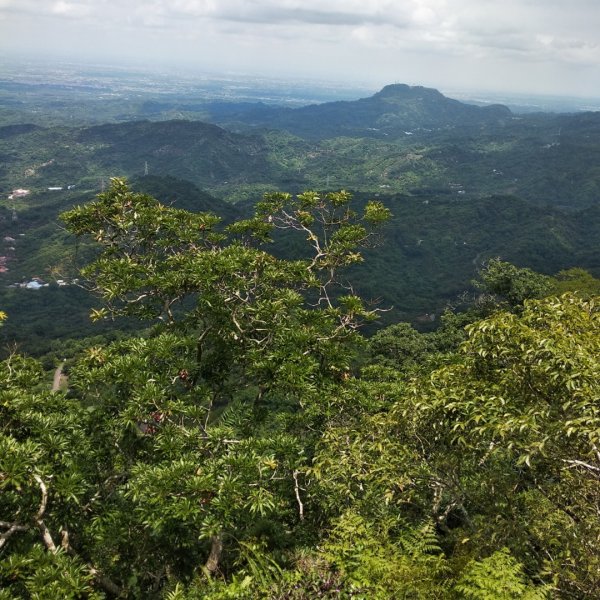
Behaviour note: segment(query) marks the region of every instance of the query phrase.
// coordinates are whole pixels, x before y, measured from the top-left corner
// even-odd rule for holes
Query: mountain
[[[244,106],[237,112],[213,105],[212,114],[214,119],[220,119],[223,123],[235,121],[249,126],[282,129],[306,139],[321,139],[344,136],[359,137],[378,137],[406,135],[416,129],[451,129],[457,127],[479,127],[487,125],[498,125],[512,117],[511,111],[503,105],[492,105],[483,107],[466,104],[446,97],[437,90],[420,86],[413,87],[402,84],[393,84],[385,87],[373,96],[353,101],[340,101],[311,105],[294,109],[271,107],[266,105]]]
[[[503,260],[550,275],[577,265],[597,273],[600,266],[597,250],[600,244],[600,206],[576,212],[536,206],[514,196],[493,196],[475,201],[448,198],[426,199],[401,195],[379,197],[394,214],[381,236],[381,244],[364,252],[366,261],[355,267],[349,279],[363,298],[372,298],[374,294],[381,300],[380,307],[393,309],[381,315],[384,321],[413,320],[420,314],[440,314],[447,302],[455,303],[463,291],[468,290],[479,269],[491,258],[499,257]],[[360,194],[357,201],[363,201],[369,196]]]
[[[599,272],[598,246],[600,242],[600,113],[513,116],[505,106],[476,107],[453,100],[432,89],[391,84],[369,98],[289,109],[249,103],[217,103],[202,105],[225,127],[193,120],[136,121],[89,126],[42,126],[24,122],[0,127],[0,252],[6,272],[0,274],[0,308],[11,315],[2,335],[39,348],[56,338],[90,333],[85,317],[91,301],[72,288],[54,289],[34,297],[7,285],[36,276],[52,281],[51,273],[65,273],[86,258],[89,248],[70,240],[56,222],[58,214],[73,205],[90,201],[111,176],[128,176],[136,190],[148,192],[167,204],[190,210],[216,212],[228,222],[247,214],[249,203],[259,200],[264,191],[275,188],[292,192],[344,188],[355,191],[358,202],[374,196],[386,201],[395,216],[383,240],[354,279],[360,292],[382,296],[382,305],[395,307],[385,317],[413,319],[419,315],[436,312],[468,286],[481,262],[495,256],[548,273],[576,265]],[[24,188],[30,193],[11,198],[13,190]],[[61,319],[65,306],[73,318]]]
[[[0,139],[6,139],[10,138],[34,131],[42,128],[34,124],[26,123],[24,124],[15,124],[0,126]]]
[[[94,160],[106,170],[123,170],[128,173],[143,171],[146,161],[153,173],[160,175],[168,174],[183,179],[191,180],[200,185],[208,186],[223,182],[242,183],[251,178],[255,181],[258,173],[260,180],[270,181],[270,171],[266,159],[267,149],[264,141],[258,136],[244,136],[229,132],[215,125],[194,121],[175,120],[159,122],[142,121],[120,124],[109,124],[82,129],[77,137],[79,143],[94,149]]]
[[[598,273],[600,266],[597,249],[600,243],[600,207],[568,212],[536,206],[515,197],[496,196],[477,201],[448,198],[429,199],[400,195],[379,197],[392,211],[393,218],[382,233],[381,244],[365,251],[366,262],[345,275],[364,299],[379,301],[379,308],[392,309],[382,313],[382,322],[393,322],[399,319],[416,322],[426,314],[437,316],[428,324],[433,326],[448,302],[456,302],[486,260],[496,257],[549,274],[578,265]],[[29,352],[42,353],[52,350],[55,340],[107,333],[114,326],[109,323],[91,323],[86,315],[97,302],[76,286],[59,287],[55,284],[38,291],[7,288],[7,284],[37,275],[50,282],[86,263],[94,253],[91,246],[68,235],[56,225],[57,211],[67,208],[63,201],[50,206],[51,193],[39,205],[24,213],[14,229],[9,221],[0,222],[0,235],[12,234],[16,239],[14,256],[9,263],[10,271],[0,277],[0,307],[11,316],[0,331],[0,347],[13,340]],[[150,175],[132,181],[133,188],[153,195],[168,205],[195,211],[211,211],[223,217],[224,223],[251,214],[249,205],[233,206],[211,196],[188,182]],[[302,239],[286,231],[270,249],[282,257],[295,256],[304,244]],[[72,195],[67,204],[80,203],[90,199],[84,195]],[[370,197],[366,194],[355,194],[357,208]],[[127,326],[119,321],[118,328]],[[19,231],[27,232],[20,238]]]
[[[540,206],[550,205],[578,209],[594,205],[599,197],[600,113],[514,116],[503,106],[475,107],[446,97],[435,89],[392,84],[371,97],[350,101],[328,103],[293,109],[246,103],[215,103],[204,105],[212,124],[195,120],[136,121],[80,127],[41,127],[25,124],[0,128],[0,191],[9,195],[14,189],[25,188],[37,193],[51,187],[75,186],[92,194],[113,176],[135,177],[143,174],[147,165],[149,174],[187,180],[219,197],[233,202],[260,197],[265,191],[277,188],[292,192],[308,189],[346,188],[361,191],[410,194],[429,197],[441,195],[477,199],[494,194],[518,196]]]
[[[242,135],[228,131],[215,125],[198,121],[171,120],[157,122],[143,121],[83,127],[41,127],[30,125],[0,127],[0,193],[11,194],[12,190],[20,188],[31,190],[30,198],[51,188],[75,189],[93,193],[100,190],[102,180],[106,184],[110,177],[133,177],[143,175],[145,171],[153,175],[164,176],[168,175],[191,182],[203,188],[218,188],[231,189],[251,183],[257,185],[272,184],[282,179],[273,167],[270,156],[271,150],[263,137],[254,134]]]
[[[248,211],[244,209],[215,197],[197,187],[193,183],[170,176],[147,175],[142,177],[137,177],[131,181],[131,187],[136,191],[149,194],[160,200],[165,205],[194,212],[209,212],[217,215],[227,224],[246,215]]]

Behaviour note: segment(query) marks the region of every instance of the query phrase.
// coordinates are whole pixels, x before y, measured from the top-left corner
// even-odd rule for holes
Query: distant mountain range
[[[251,103],[204,103],[180,106],[182,114],[192,114],[213,123],[196,120],[159,120],[172,113],[171,105],[151,108],[153,119],[79,127],[42,127],[25,123],[0,126],[0,192],[27,186],[39,189],[76,183],[80,189],[98,189],[100,181],[111,176],[142,176],[147,166],[149,173],[186,179],[220,197],[235,201],[252,196],[259,197],[265,189],[283,188],[290,191],[344,187],[361,191],[380,191],[422,195],[463,195],[471,200],[493,194],[512,194],[542,206],[547,204],[578,208],[593,205],[600,196],[600,113],[514,116],[504,105],[479,107],[450,99],[434,89],[395,84],[369,97],[353,101],[339,101],[291,109]]]
[[[240,122],[249,126],[282,129],[306,139],[320,139],[344,136],[369,137],[398,136],[415,129],[445,129],[457,127],[472,127],[486,125],[496,125],[512,116],[511,110],[502,105],[477,106],[463,103],[446,97],[437,90],[419,86],[412,87],[404,84],[393,84],[385,87],[373,96],[353,101],[341,101],[318,104],[297,108],[283,108],[266,105],[243,104],[236,109],[234,105],[214,102],[208,108],[213,120],[224,123]]]
[[[113,176],[128,177],[136,190],[148,192],[164,203],[196,211],[213,211],[228,221],[247,214],[266,190],[280,189],[286,191],[346,189],[354,190],[358,203],[375,196],[385,201],[395,216],[384,235],[385,245],[368,252],[369,260],[355,272],[356,287],[367,296],[373,293],[395,309],[387,315],[411,320],[422,313],[439,313],[445,302],[467,288],[480,264],[493,255],[549,273],[571,266],[582,266],[600,275],[600,113],[514,115],[503,105],[480,107],[459,102],[429,88],[391,85],[370,97],[291,109],[251,103],[220,102],[172,105],[159,102],[149,106],[144,119],[99,125],[43,126],[30,124],[24,111],[22,123],[0,123],[0,238],[8,238],[0,253],[8,270],[0,279],[0,307],[12,314],[3,334],[39,342],[64,335],[47,329],[60,326],[59,317],[48,319],[43,299],[26,309],[19,291],[6,289],[3,284],[63,270],[84,259],[92,250],[86,245],[76,246],[55,223],[59,212],[92,199]],[[30,190],[29,194],[9,201],[7,196],[18,187]],[[80,333],[86,329],[83,311],[74,327]],[[72,291],[63,288],[51,292],[66,298]],[[80,297],[73,296],[73,307],[86,304]],[[55,301],[59,313],[67,299]]]

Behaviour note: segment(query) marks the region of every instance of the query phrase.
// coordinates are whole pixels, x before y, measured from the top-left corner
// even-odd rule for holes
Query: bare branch
[[[0,549],[4,546],[10,537],[15,533],[21,531],[27,531],[29,528],[29,526],[21,525],[17,523],[10,523],[2,521],[0,524],[1,527],[8,527],[7,531],[3,532],[0,536]]]
[[[40,487],[41,492],[42,496],[39,508],[34,518],[35,522],[42,518],[45,512],[47,506],[48,494],[47,488],[45,484],[39,475],[34,474],[34,478]]]
[[[94,578],[98,583],[102,589],[111,594],[115,596],[121,596],[122,592],[121,588],[100,572],[99,570],[92,566],[88,565],[88,571]]]
[[[600,462],[600,449],[595,445],[597,444],[593,444],[592,447],[593,447],[596,454],[596,456],[599,462]]]
[[[223,549],[223,543],[222,539],[220,535],[216,535],[211,537],[211,549],[207,560],[205,564],[205,568],[209,575],[214,575],[218,569],[219,563]]]
[[[304,506],[301,499],[299,491],[298,477],[299,471],[297,470],[293,470],[294,487],[297,503],[298,503],[299,517],[301,521],[304,520]]]
[[[39,509],[34,518],[34,520],[40,531],[42,538],[47,549],[54,553],[57,553],[57,548],[53,540],[50,532],[42,518],[46,510],[48,498],[48,491],[45,484],[39,475],[34,474],[34,478],[38,484],[40,488],[42,496]]]
[[[10,528],[16,524],[15,522],[5,521],[0,521],[0,528],[6,528],[6,529]]]
[[[578,460],[564,460],[561,461],[570,465],[571,466],[567,468],[582,467],[595,473],[600,473],[600,467],[595,466],[585,462]]]
[[[70,542],[69,538],[69,534],[68,529],[64,528],[60,530],[61,536],[61,548],[67,552],[70,552],[71,550]]]

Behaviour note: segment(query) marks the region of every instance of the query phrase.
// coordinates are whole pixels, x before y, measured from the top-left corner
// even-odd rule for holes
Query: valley
[[[0,83],[0,235],[5,241],[0,260],[0,303],[12,314],[1,335],[43,352],[46,326],[38,321],[35,310],[21,308],[30,303],[54,304],[45,289],[22,289],[35,278],[60,289],[60,305],[67,296],[78,326],[65,325],[62,335],[55,326],[50,336],[88,335],[99,329],[81,325],[94,302],[64,284],[77,277],[77,267],[88,258],[90,252],[63,231],[58,214],[76,204],[86,203],[107,188],[112,177],[127,177],[138,190],[157,196],[164,203],[195,211],[212,211],[228,221],[249,214],[265,192],[350,189],[359,205],[372,197],[384,202],[394,216],[378,247],[369,251],[369,268],[353,267],[352,276],[359,291],[384,306],[383,322],[403,319],[427,328],[470,287],[479,267],[494,256],[550,274],[576,265],[600,273],[597,255],[600,187],[600,113],[584,112],[576,114],[516,113],[501,105],[474,106],[451,99],[433,89],[395,84],[367,97],[301,105],[301,100],[285,101],[285,90],[266,103],[257,92],[264,81],[246,86],[247,95],[217,82],[202,93],[189,82],[174,89],[164,82],[153,85],[141,74],[134,80],[102,75],[57,83],[56,89],[30,81]],[[106,111],[114,104],[125,116],[116,120]],[[23,101],[16,99],[28,85]],[[319,98],[319,87],[310,98]],[[422,315],[436,315],[431,322]]]

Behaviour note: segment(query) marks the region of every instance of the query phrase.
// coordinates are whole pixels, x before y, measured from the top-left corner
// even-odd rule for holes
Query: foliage
[[[101,597],[92,590],[92,571],[74,552],[68,539],[72,529],[83,526],[85,515],[81,508],[92,487],[95,465],[88,462],[93,453],[87,433],[90,422],[89,414],[76,402],[40,389],[42,369],[33,360],[12,356],[0,366],[0,411],[2,415],[2,428],[0,432],[0,486],[2,490],[0,505],[3,517],[0,547],[7,545],[12,551],[3,555],[0,561],[0,579],[3,587],[16,593],[42,598],[77,598],[85,594],[90,597]]]
[[[55,554],[67,548],[76,561],[89,557],[81,572],[106,591],[141,597],[204,571],[204,587],[218,574],[229,577],[245,568],[255,585],[268,586],[279,567],[273,558],[261,558],[265,544],[282,548],[292,543],[292,532],[305,524],[299,485],[315,433],[308,431],[300,409],[315,402],[323,388],[346,378],[360,321],[374,316],[353,293],[333,297],[331,290],[339,281],[338,270],[360,260],[359,247],[371,238],[371,230],[388,216],[381,203],[368,203],[362,215],[349,208],[351,196],[343,191],[322,197],[312,192],[296,198],[282,193],[265,198],[254,218],[219,229],[216,216],[164,207],[150,196],[132,192],[123,181],[115,180],[110,190],[90,205],[70,211],[64,218],[75,235],[92,234],[101,247],[100,255],[83,271],[108,305],[92,313],[95,318],[123,314],[164,322],[146,337],[125,339],[104,347],[90,347],[70,372],[71,399],[44,391],[39,399],[20,388],[6,397],[6,411],[18,412],[7,422],[2,442],[2,482],[9,493],[3,500],[15,520],[5,524],[11,544],[15,538],[26,557],[35,552],[33,527],[17,517],[32,512],[46,551]],[[313,258],[282,260],[260,248],[277,226],[299,228],[307,235]],[[30,382],[35,363],[16,365],[7,362],[8,377]],[[23,585],[24,571],[12,586]],[[38,409],[42,402],[48,408],[43,416]],[[55,541],[61,526],[63,543]],[[52,506],[47,522],[41,519]]]
[[[89,287],[107,302],[92,314],[102,322],[120,315],[142,318],[144,333],[72,348],[68,392],[51,392],[38,362],[11,353],[0,368],[0,549],[0,597],[234,598],[296,600],[311,598],[589,598],[598,590],[599,472],[598,356],[600,349],[598,298],[588,293],[547,297],[549,278],[494,260],[483,273],[483,282],[498,295],[492,311],[445,312],[440,330],[421,334],[406,324],[395,324],[364,341],[358,329],[378,316],[353,291],[345,275],[363,261],[363,251],[390,213],[380,202],[353,203],[349,192],[266,195],[253,216],[224,225],[213,215],[164,206],[147,194],[133,192],[123,180],[117,180],[96,202],[69,211],[63,218],[74,235],[92,237],[100,247],[85,270]],[[291,240],[286,250],[300,248],[293,259],[276,249]]]
[[[0,562],[0,581],[4,581],[4,592],[0,590],[0,598],[28,597],[38,600],[54,600],[61,598],[72,600],[83,598],[94,600],[101,600],[105,596],[94,589],[93,580],[85,565],[67,555],[64,551],[60,550],[55,553],[49,553],[43,546],[38,544],[33,547],[24,555],[12,554],[7,560]]]
[[[432,420],[435,435],[445,437],[454,449],[469,454],[492,484],[491,493],[499,495],[504,488],[508,500],[503,510],[514,512],[528,524],[525,529],[514,528],[503,514],[488,531],[535,564],[552,575],[555,584],[562,592],[585,596],[598,586],[596,553],[592,550],[598,543],[598,448],[600,432],[600,417],[597,404],[598,390],[599,313],[596,298],[584,300],[573,293],[537,301],[527,301],[521,316],[502,312],[468,327],[469,338],[462,347],[460,361],[433,373],[429,386],[414,390],[419,409]]]
[[[342,579],[356,598],[411,598],[420,599],[445,597],[444,577],[447,573],[448,567],[440,550],[434,528],[427,524],[415,530],[405,529],[399,537],[389,531],[390,524],[383,522],[373,525],[365,521],[360,515],[348,511],[341,516],[324,546],[324,555],[333,569],[340,572]]]
[[[598,432],[597,397],[598,310],[594,299],[586,301],[573,294],[526,302],[521,314],[501,312],[467,326],[468,337],[458,352],[433,360],[425,370],[415,371],[399,361],[401,371],[394,371],[394,362],[363,367],[363,376],[338,393],[329,423],[318,445],[312,472],[322,488],[319,497],[322,512],[332,514],[349,507],[376,524],[398,516],[414,527],[427,518],[435,523],[439,546],[448,554],[453,575],[464,584],[475,564],[486,581],[490,592],[506,584],[518,598],[520,585],[534,596],[547,592],[540,582],[547,582],[559,597],[593,597],[597,581],[598,481]],[[510,549],[506,581],[487,570],[504,556],[490,557],[504,546]],[[391,357],[396,345],[393,327],[389,339]]]
[[[584,269],[580,268],[570,268],[572,269],[563,270],[556,274],[552,281],[554,294],[560,295],[568,291],[575,291],[584,296],[596,296],[600,295],[600,280],[596,278],[590,273]]]
[[[492,295],[496,305],[501,307],[506,306],[513,310],[522,305],[526,300],[534,298],[541,298],[549,294],[552,285],[549,278],[526,268],[521,269],[509,263],[496,259],[491,259],[484,266],[479,275],[479,280],[475,282],[476,286],[485,293]]]
[[[464,598],[471,600],[508,600],[512,599],[535,600],[542,600],[548,597],[544,590],[528,585],[522,571],[522,566],[512,557],[507,549],[504,548],[495,552],[489,557],[480,561],[472,561],[466,568],[455,588]]]
[[[599,443],[600,414],[592,401],[597,396],[597,354],[600,349],[599,311],[593,300],[585,301],[574,295],[567,294],[559,298],[551,297],[539,302],[527,302],[521,318],[508,313],[500,313],[469,327],[469,339],[461,348],[464,361],[435,375],[433,391],[443,387],[444,405],[455,417],[455,430],[462,443],[469,443],[468,438],[461,438],[463,429],[496,444],[509,442],[507,447],[518,455],[519,464],[537,458],[542,459],[546,454],[569,456],[582,459],[595,457],[594,446]],[[448,392],[456,390],[449,399]]]
[[[470,313],[462,316],[448,312],[442,315],[442,323],[434,332],[421,333],[409,324],[401,322],[387,327],[378,331],[368,339],[369,364],[373,363],[405,373],[418,369],[431,368],[448,353],[455,351],[458,345],[464,338],[464,326],[471,318]]]

